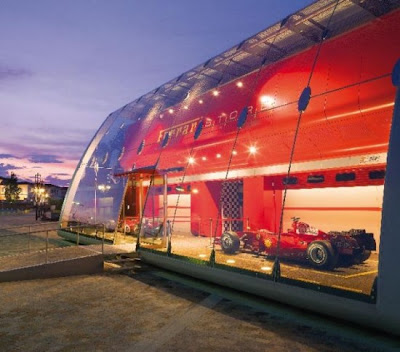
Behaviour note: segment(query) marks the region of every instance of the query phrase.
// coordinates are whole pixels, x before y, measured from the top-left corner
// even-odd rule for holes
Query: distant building
[[[49,184],[45,184],[44,186],[46,190],[46,191],[49,195],[49,198],[54,199],[64,199],[65,196],[68,189],[68,187],[60,187],[55,185]]]
[[[58,200],[64,199],[67,191],[68,187],[62,187],[50,184],[44,184],[43,186],[45,190],[45,194],[47,194],[48,198]],[[35,184],[28,182],[19,182],[18,185],[22,192],[19,195],[19,200],[27,202],[34,200],[34,192]],[[0,201],[6,200],[5,195],[5,185],[3,185],[3,181],[8,179],[4,177],[0,177]]]

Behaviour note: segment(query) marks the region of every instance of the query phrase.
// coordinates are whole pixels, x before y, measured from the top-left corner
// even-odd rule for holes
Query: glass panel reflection
[[[183,75],[142,98],[150,104],[137,101],[113,114],[99,131],[77,170],[63,218],[70,225],[77,223],[104,224],[114,242],[138,243],[138,248],[203,265],[328,292],[360,295],[368,301],[378,269],[381,212],[389,134],[394,93],[389,74],[395,50],[381,56],[393,43],[390,27],[366,25],[337,37],[340,28],[313,28],[313,46],[304,35],[284,29],[274,26],[257,58],[264,66],[250,66],[244,75],[234,58],[236,48],[219,63],[219,70],[212,69],[217,63],[212,60],[187,75]],[[325,12],[323,26],[340,25],[340,12],[328,17]],[[317,43],[329,30],[330,36],[321,44]]]

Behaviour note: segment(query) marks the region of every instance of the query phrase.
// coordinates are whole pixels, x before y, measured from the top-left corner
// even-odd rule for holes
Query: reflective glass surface
[[[345,10],[339,6],[336,13],[323,19],[324,26],[331,26],[329,38],[322,42],[323,31],[312,29],[308,38],[297,33],[292,38],[284,28],[293,22],[289,17],[283,26],[272,26],[269,41],[258,60],[266,64],[244,73],[228,54],[217,70],[206,71],[208,65],[217,65],[213,60],[150,93],[146,104],[139,99],[109,116],[90,144],[78,167],[64,207],[61,224],[66,225],[76,222],[105,224],[115,242],[137,243],[137,248],[221,269],[338,294],[359,295],[368,301],[378,271],[380,232],[385,169],[395,92],[389,77],[397,54],[392,33],[399,32],[399,15],[393,15],[377,26],[376,21],[336,37],[340,26],[351,26],[340,22]],[[287,55],[277,49],[283,42],[289,49],[298,48],[295,55]]]

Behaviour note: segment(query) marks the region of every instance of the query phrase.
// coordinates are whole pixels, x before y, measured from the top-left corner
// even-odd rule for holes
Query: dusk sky
[[[14,171],[21,180],[33,180],[35,173],[40,173],[45,182],[68,186],[77,163],[91,138],[109,113],[195,66],[214,56],[309,4],[313,0],[211,0],[195,1],[191,0],[149,1],[129,0],[70,0],[0,0],[0,111],[2,132],[0,142],[0,176],[7,176]]]

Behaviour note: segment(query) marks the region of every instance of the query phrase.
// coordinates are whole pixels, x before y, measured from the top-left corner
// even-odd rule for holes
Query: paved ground
[[[316,351],[321,352],[352,351],[395,351],[400,349],[400,343],[372,331],[358,330],[339,322],[332,322],[319,317],[270,302],[172,274],[143,264],[127,263],[125,269],[114,264],[108,265],[108,271],[101,275],[75,277],[7,283],[0,283],[0,351],[220,351]]]
[[[29,213],[8,215],[1,215],[0,218],[0,228],[4,228],[14,226],[19,226],[27,224],[40,224],[43,222],[39,221],[35,221],[35,215],[34,211]]]
[[[346,351],[400,351],[400,341],[370,330],[364,330],[340,321],[335,321],[258,298],[181,276],[133,261],[108,262],[105,274],[99,275],[4,283],[0,283],[0,351],[197,351],[312,351],[326,352]]]

